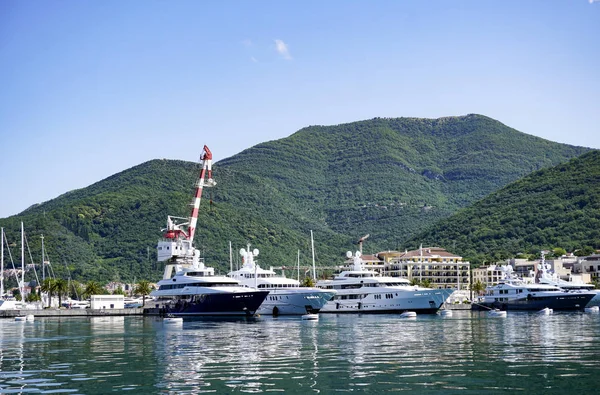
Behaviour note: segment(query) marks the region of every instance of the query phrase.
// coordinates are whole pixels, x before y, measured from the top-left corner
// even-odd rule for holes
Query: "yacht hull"
[[[490,308],[494,309],[518,311],[530,311],[541,310],[545,308],[549,308],[555,310],[583,310],[594,296],[592,293],[572,293],[572,294],[545,296],[534,296],[527,298],[516,299],[507,301],[496,301],[489,303],[483,302],[478,304],[486,310]],[[479,309],[477,305],[473,305],[473,309]]]
[[[252,292],[220,293],[214,293],[194,295],[169,302],[163,305],[163,312],[169,315],[182,317],[187,316],[253,316],[269,292],[267,291],[254,291]]]
[[[271,291],[257,311],[259,315],[301,315],[318,313],[328,301],[332,299],[336,292],[328,292],[323,290],[309,291],[302,291],[301,288],[290,290],[283,290],[276,289]]]
[[[343,314],[348,313],[371,314],[402,313],[408,311],[412,311],[421,314],[435,314],[453,290],[405,291],[400,292],[394,291],[388,291],[384,293],[372,293],[364,294],[365,290],[363,288],[360,293],[354,293],[344,294],[342,290],[333,300],[329,302],[321,309],[320,313],[328,313]]]

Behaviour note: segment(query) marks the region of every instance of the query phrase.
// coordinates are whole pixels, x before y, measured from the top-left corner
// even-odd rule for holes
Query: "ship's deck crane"
[[[363,242],[371,235],[369,234],[366,235],[360,238],[357,242],[357,243],[359,246],[359,250],[362,256],[362,248]]]
[[[190,216],[187,218],[168,216],[167,221],[167,226],[163,231],[163,240],[159,241],[157,248],[158,262],[168,260],[172,263],[183,264],[194,264],[198,262],[198,252],[193,246],[193,242],[197,224],[198,216],[202,193],[204,187],[211,187],[217,184],[212,177],[212,153],[205,144],[200,158],[202,165],[202,169],[195,185],[196,186],[194,196],[191,204],[192,208]],[[185,220],[178,224],[177,220]]]

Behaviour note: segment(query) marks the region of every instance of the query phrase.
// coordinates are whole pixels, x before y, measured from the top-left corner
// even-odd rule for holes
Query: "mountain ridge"
[[[310,261],[309,232],[314,230],[318,262],[322,267],[341,263],[344,253],[364,234],[371,234],[366,251],[393,249],[440,220],[535,170],[559,164],[591,150],[553,142],[519,132],[485,116],[471,115],[438,119],[378,118],[331,126],[307,126],[285,138],[258,144],[213,164],[213,173],[218,186],[205,190],[200,210],[196,244],[203,252],[209,264],[223,271],[228,267],[229,239],[237,249],[249,242],[261,250],[261,265],[290,266],[295,264],[297,250],[301,248],[305,265]],[[50,251],[78,276],[110,279],[135,277],[157,279],[161,269],[154,261],[154,247],[168,215],[187,217],[195,179],[199,171],[198,164],[175,160],[154,159],[115,174],[88,187],[72,191],[0,221],[12,230],[21,218],[32,234],[46,233]]]

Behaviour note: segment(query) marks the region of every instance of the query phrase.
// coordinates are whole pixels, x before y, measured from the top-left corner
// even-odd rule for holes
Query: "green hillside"
[[[415,246],[421,243],[428,245],[439,245],[454,249],[458,253],[471,258],[477,263],[494,261],[514,256],[519,253],[538,254],[542,250],[550,250],[561,247],[567,251],[574,251],[591,247],[596,249],[600,248],[600,151],[592,151],[561,165],[538,171],[505,187],[473,205],[434,225],[429,230],[414,237],[406,243]]]
[[[248,242],[261,250],[259,262],[264,265],[294,266],[299,248],[303,266],[310,263],[310,230],[314,230],[317,264],[323,266],[340,264],[345,251],[354,248],[354,242],[368,232],[371,236],[364,247],[366,253],[395,248],[436,222],[533,171],[563,163],[590,150],[552,142],[521,133],[485,116],[470,115],[437,119],[381,118],[334,126],[309,126],[286,138],[257,145],[213,165],[217,187],[205,190],[200,212],[196,242],[209,264],[225,272],[229,265],[229,240],[236,251]],[[161,268],[155,261],[155,246],[168,215],[188,217],[194,182],[199,171],[199,165],[182,161],[154,160],[119,173],[86,188],[70,192],[30,208],[19,215],[0,220],[9,240],[18,240],[19,222],[24,221],[34,260],[41,260],[39,235],[43,233],[50,258],[56,270],[66,272],[67,266],[75,278],[105,280],[159,279]]]

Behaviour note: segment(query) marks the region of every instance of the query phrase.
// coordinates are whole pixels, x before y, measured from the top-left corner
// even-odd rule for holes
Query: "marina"
[[[48,392],[98,394],[124,391],[133,394],[166,393],[173,394],[275,392],[295,394],[348,392],[369,393],[395,393],[401,390],[429,394],[494,394],[524,392],[531,394],[564,394],[576,387],[581,394],[595,393],[600,369],[600,315],[580,312],[556,312],[550,316],[530,312],[510,312],[502,319],[489,317],[486,312],[457,311],[450,317],[420,315],[412,319],[400,319],[398,315],[320,315],[318,320],[303,320],[299,316],[217,319],[200,318],[167,323],[160,317],[67,317],[63,319],[37,318],[32,322],[0,321],[0,393],[39,393]]]
[[[238,270],[229,272],[228,276],[251,288],[270,292],[256,312],[260,315],[314,315],[319,312],[328,301],[332,299],[337,291],[331,290],[326,290],[313,287],[303,287],[298,280],[277,275],[272,269],[263,269],[253,259],[259,254],[258,248],[251,251],[249,244],[247,250],[242,248],[239,252],[243,259],[243,266]]]

